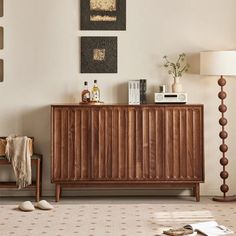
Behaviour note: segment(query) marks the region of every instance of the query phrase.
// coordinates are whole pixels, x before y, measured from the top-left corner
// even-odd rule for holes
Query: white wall
[[[19,134],[34,136],[36,141],[36,151],[44,154],[44,177],[43,188],[44,194],[52,194],[54,186],[50,184],[50,104],[58,103],[71,102],[78,98],[83,85],[83,80],[88,80],[91,86],[93,79],[97,79],[101,89],[102,99],[105,103],[127,103],[127,97],[126,82],[131,79],[147,79],[150,95],[162,83],[172,83],[161,67],[163,55],[176,55],[183,52],[187,53],[192,67],[192,74],[185,75],[182,81],[184,89],[189,95],[189,103],[205,103],[205,148],[206,180],[201,192],[206,195],[220,193],[218,189],[221,181],[219,177],[220,168],[219,161],[220,155],[218,148],[220,141],[218,137],[219,130],[218,119],[220,115],[217,110],[219,102],[217,95],[219,89],[217,85],[217,78],[206,78],[199,76],[199,52],[205,50],[229,50],[236,49],[236,0],[127,0],[127,31],[122,32],[116,31],[95,31],[83,32],[79,31],[79,5],[77,0],[5,0],[5,15],[0,21],[0,25],[4,25],[5,31],[5,48],[0,53],[0,57],[5,59],[5,81],[0,84],[1,103],[0,126],[0,135]],[[111,35],[118,36],[118,74],[79,74],[79,36],[88,36],[90,35]],[[227,128],[229,135],[227,142],[230,147],[227,155],[230,160],[229,170],[231,175],[229,181],[231,188],[231,193],[236,193],[236,173],[232,173],[236,166],[236,146],[232,140],[236,140],[236,124],[234,118],[236,114],[236,106],[233,101],[236,87],[236,78],[229,78],[226,88],[228,93],[227,104],[230,108],[226,114],[229,121]],[[0,177],[8,175],[1,172]]]

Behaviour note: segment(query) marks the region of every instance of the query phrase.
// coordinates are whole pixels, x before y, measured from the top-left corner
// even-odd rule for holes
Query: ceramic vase
[[[172,85],[172,92],[174,93],[178,93],[182,92],[182,84],[180,82],[180,77],[175,77],[174,79],[174,83]]]

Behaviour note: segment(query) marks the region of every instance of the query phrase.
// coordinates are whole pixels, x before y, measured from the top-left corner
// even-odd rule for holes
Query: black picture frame
[[[126,0],[110,0],[116,2],[116,9],[114,10],[109,11],[101,10],[91,10],[90,7],[90,1],[94,1],[92,0],[80,0],[80,29],[83,30],[126,30]],[[105,20],[101,21],[91,20],[91,16],[99,15],[101,17],[107,17],[111,19],[117,19],[113,21]]]
[[[0,0],[0,17],[3,17],[4,13],[4,0]]]
[[[4,80],[4,63],[3,59],[0,59],[0,82],[3,82]]]
[[[1,25],[0,28],[0,50],[4,48],[4,29]]]
[[[117,73],[117,37],[81,37],[81,73]]]

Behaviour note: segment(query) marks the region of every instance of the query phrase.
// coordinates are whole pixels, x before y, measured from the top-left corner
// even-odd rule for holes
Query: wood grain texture
[[[94,183],[107,185],[105,183],[123,184],[142,183],[165,184],[169,183],[174,184],[192,183],[192,188],[196,183],[204,182],[203,137],[203,105],[175,105],[171,106],[163,105],[144,105],[138,106],[116,105],[103,105],[99,106],[79,105],[54,105],[52,108],[52,182],[59,184],[73,184]]]

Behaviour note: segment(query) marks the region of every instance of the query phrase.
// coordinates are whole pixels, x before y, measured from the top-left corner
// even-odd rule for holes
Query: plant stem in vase
[[[174,62],[169,60],[167,56],[164,56],[163,59],[165,60],[164,65],[164,67],[168,69],[168,74],[172,76],[174,78],[174,82],[172,85],[172,92],[177,93],[183,92],[182,91],[182,85],[179,81],[183,74],[189,70],[187,69],[191,66],[188,64],[187,65],[186,56],[183,52],[181,55],[180,53],[178,59]]]

